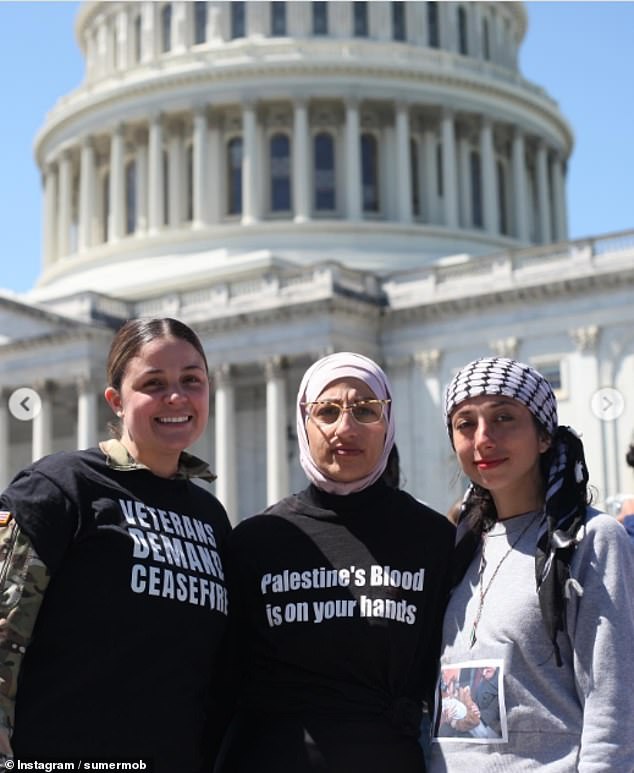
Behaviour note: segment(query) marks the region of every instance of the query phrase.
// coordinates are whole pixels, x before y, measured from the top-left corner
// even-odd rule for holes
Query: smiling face
[[[331,425],[318,424],[309,416],[306,427],[310,452],[314,462],[330,479],[341,482],[352,482],[365,477],[374,470],[382,455],[386,433],[386,419],[384,415],[380,421],[370,424],[363,424],[356,421],[350,411],[344,411],[337,422]],[[349,378],[336,381],[327,386],[317,398],[317,401],[332,401],[348,406],[359,401],[376,399],[376,394],[360,379]]]
[[[176,471],[180,452],[195,442],[205,429],[209,410],[209,382],[204,361],[199,352],[188,341],[172,337],[161,337],[143,345],[135,356],[127,362],[119,390],[109,386],[105,392],[106,399],[115,413],[121,418],[122,428],[121,441],[136,460],[146,465],[159,476],[172,476]]]
[[[540,467],[540,455],[549,448],[550,442],[540,434],[530,411],[521,403],[513,399],[500,396],[481,395],[461,402],[451,416],[452,438],[457,457],[464,472],[472,481],[491,492],[500,519],[541,507],[543,497]]]

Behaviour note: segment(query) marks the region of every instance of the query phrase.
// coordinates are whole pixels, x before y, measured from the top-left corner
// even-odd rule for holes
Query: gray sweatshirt
[[[480,549],[449,601],[444,623],[442,665],[445,710],[432,751],[430,773],[495,773],[499,771],[544,771],[548,773],[634,773],[634,681],[632,675],[634,644],[634,550],[623,527],[609,516],[591,509],[571,565],[571,574],[583,589],[581,596],[573,588],[566,610],[567,635],[558,635],[564,667],[558,667],[542,619],[535,587],[535,547],[539,520],[534,513],[497,523],[487,535],[482,585],[478,582],[482,556]],[[474,645],[470,646],[473,623],[481,607]],[[475,700],[476,694],[486,704],[480,711]],[[480,606],[481,588],[486,592]],[[514,551],[507,552],[517,539]]]

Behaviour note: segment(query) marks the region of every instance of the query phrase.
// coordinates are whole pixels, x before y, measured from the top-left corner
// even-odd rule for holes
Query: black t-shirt
[[[163,479],[144,469],[112,470],[100,449],[48,456],[20,473],[0,498],[1,508],[11,510],[51,574],[18,681],[13,745],[16,756],[118,758],[151,757],[155,771],[193,773],[200,769],[205,750],[205,722],[222,710],[217,686],[218,660],[227,619],[228,603],[222,556],[230,526],[222,505],[208,492],[187,479]]]
[[[362,492],[347,496],[328,495],[312,486],[237,526],[229,539],[227,557],[235,646],[240,655],[240,711],[221,754],[220,771],[295,773],[306,771],[396,771],[408,773],[425,769],[417,740],[421,700],[433,693],[454,530],[447,520],[406,494],[379,482]]]

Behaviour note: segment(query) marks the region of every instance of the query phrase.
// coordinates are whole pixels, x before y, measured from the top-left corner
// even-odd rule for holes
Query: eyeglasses
[[[382,419],[384,412],[384,407],[390,403],[391,399],[371,399],[356,402],[345,406],[341,403],[329,401],[320,401],[301,403],[306,409],[309,417],[318,424],[327,426],[336,424],[344,412],[349,411],[356,422],[362,424],[373,424],[378,422]]]

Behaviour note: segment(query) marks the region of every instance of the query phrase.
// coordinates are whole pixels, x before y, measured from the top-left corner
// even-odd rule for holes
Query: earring
[[[123,416],[123,412],[119,410],[119,411],[116,412],[116,416],[119,418],[121,418]]]

